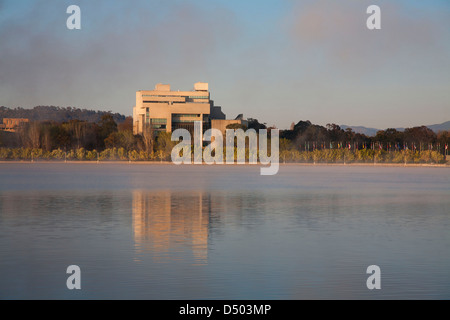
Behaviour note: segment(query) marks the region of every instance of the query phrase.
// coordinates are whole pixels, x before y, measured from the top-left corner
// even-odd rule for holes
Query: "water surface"
[[[277,176],[260,176],[259,166],[189,166],[126,164],[27,164],[1,163],[0,168],[0,299],[450,299],[450,170],[446,168],[330,166],[281,166]],[[82,290],[72,292],[66,288],[66,268],[70,265],[79,265],[82,273]],[[380,266],[382,290],[368,290],[366,268],[374,264]]]

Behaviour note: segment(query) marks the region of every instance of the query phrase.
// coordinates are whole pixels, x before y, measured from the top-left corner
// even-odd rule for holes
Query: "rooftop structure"
[[[157,84],[154,90],[142,90],[136,92],[136,105],[133,109],[133,128],[134,134],[141,134],[146,130],[151,130],[154,132],[172,132],[177,129],[182,128],[187,129],[192,135],[194,131],[194,122],[201,121],[203,125],[203,131],[210,129],[213,122],[219,129],[223,129],[228,123],[225,116],[220,106],[215,106],[213,101],[210,97],[209,87],[208,83],[199,82],[194,84],[193,91],[172,91],[170,84]],[[236,119],[231,123],[242,123],[243,119]]]
[[[210,119],[211,105],[210,94],[208,90],[208,83],[195,83],[193,91],[171,91],[170,85],[166,84],[156,84],[155,90],[147,91],[138,91],[136,94],[136,105],[133,111],[133,125],[135,134],[141,134],[145,128],[149,128],[155,131],[162,131],[171,132],[179,128],[185,128],[192,132],[194,121],[202,121],[206,127],[209,125]]]

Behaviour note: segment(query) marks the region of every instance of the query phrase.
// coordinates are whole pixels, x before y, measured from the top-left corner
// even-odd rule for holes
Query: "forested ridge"
[[[0,123],[2,123],[3,118],[25,118],[31,121],[46,121],[67,122],[71,120],[77,120],[91,122],[99,122],[102,116],[108,114],[112,115],[113,118],[116,123],[121,123],[125,120],[126,116],[118,113],[113,113],[110,111],[99,111],[69,107],[47,106],[37,106],[31,109],[27,109],[19,107],[15,108],[9,108],[2,106],[0,108]]]
[[[171,133],[153,131],[148,127],[142,135],[133,135],[133,118],[102,111],[92,111],[84,109],[51,107],[37,107],[26,112],[22,108],[12,109],[0,107],[0,117],[27,118],[30,122],[23,124],[13,132],[0,132],[0,160],[124,160],[133,161],[170,160],[172,150],[176,142],[171,141]],[[425,126],[406,128],[403,132],[393,129],[379,130],[375,136],[368,136],[355,132],[350,128],[343,129],[334,123],[323,126],[300,120],[297,124],[293,123],[289,130],[280,130],[280,162],[298,162],[349,163],[353,162],[368,163],[374,162],[397,163],[444,163],[450,143],[450,135],[448,131],[435,132]],[[228,126],[227,129],[268,129],[269,133],[272,128],[267,128],[266,124],[250,118],[247,127],[235,124]],[[247,158],[250,151],[247,147]]]

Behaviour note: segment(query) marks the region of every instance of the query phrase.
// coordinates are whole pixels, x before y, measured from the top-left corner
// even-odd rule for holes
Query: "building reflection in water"
[[[134,236],[136,252],[138,260],[148,253],[163,263],[175,259],[194,259],[194,264],[207,264],[208,250],[208,229],[210,209],[210,194],[202,191],[191,192],[161,191],[154,191],[134,190],[132,207]]]

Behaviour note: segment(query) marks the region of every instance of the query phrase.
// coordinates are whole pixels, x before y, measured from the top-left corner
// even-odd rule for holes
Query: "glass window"
[[[155,119],[151,119],[151,123],[154,124],[167,124],[167,119],[163,118],[153,118]]]

